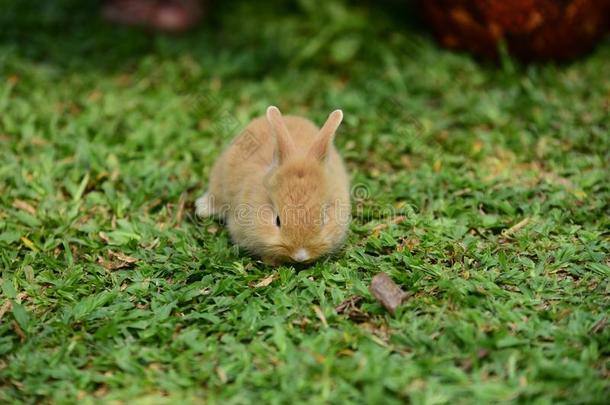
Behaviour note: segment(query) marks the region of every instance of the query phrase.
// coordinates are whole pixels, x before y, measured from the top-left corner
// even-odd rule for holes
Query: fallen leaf
[[[363,298],[360,296],[352,296],[337,306],[335,307],[335,311],[339,314],[343,313],[346,309],[355,307],[357,304],[361,302]]]
[[[402,215],[394,217],[390,221],[390,223],[382,223],[376,225],[372,228],[371,232],[373,236],[378,237],[380,233],[380,231],[384,229],[389,227],[390,224],[392,224],[396,225],[401,223],[407,219],[407,217]]]
[[[276,277],[276,274],[272,274],[258,281],[258,282],[249,286],[252,288],[259,288],[266,287],[272,283]]]
[[[103,267],[108,270],[115,270],[116,268],[114,263],[110,261],[105,260],[102,256],[98,256],[97,262]]]
[[[110,240],[106,233],[100,231],[98,234],[98,235],[106,244],[110,243]]]
[[[403,215],[399,215],[399,216],[394,217],[391,222],[394,224],[399,224],[406,220],[407,218],[407,217]]]
[[[11,301],[7,299],[0,308],[0,321],[1,321],[5,313],[6,313],[11,310],[12,310],[12,303]]]
[[[103,267],[108,270],[116,270],[131,267],[138,262],[138,259],[124,254],[120,252],[113,252],[112,250],[108,250],[108,255],[117,260],[107,260],[101,256],[98,256],[97,262]]]
[[[132,264],[138,262],[138,259],[134,257],[126,255],[120,252],[115,252],[109,249],[108,254],[111,256],[116,258],[122,262],[129,264]]]
[[[382,223],[377,225],[372,228],[371,232],[374,237],[378,237],[380,233],[380,231],[388,227],[388,225],[384,223]]]
[[[27,212],[32,215],[36,215],[36,209],[31,205],[27,202],[22,200],[17,199],[13,201],[13,207]]]
[[[315,305],[313,307],[314,312],[315,312],[317,317],[318,317],[324,326],[325,327],[327,328],[328,326],[327,320],[326,320],[325,316],[319,306]]]
[[[381,272],[374,276],[369,287],[370,291],[377,300],[392,314],[394,313],[396,309],[408,295],[396,285],[386,273]]]
[[[359,296],[353,296],[337,306],[335,309],[338,314],[343,314],[347,316],[350,320],[357,323],[361,323],[366,321],[370,318],[369,314],[362,311],[359,307],[360,302],[362,301],[363,297]]]

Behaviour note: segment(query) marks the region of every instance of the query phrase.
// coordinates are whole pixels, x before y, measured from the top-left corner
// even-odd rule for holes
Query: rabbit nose
[[[292,259],[293,259],[298,262],[303,262],[309,259],[310,258],[309,254],[306,249],[302,248],[300,248],[292,255]]]

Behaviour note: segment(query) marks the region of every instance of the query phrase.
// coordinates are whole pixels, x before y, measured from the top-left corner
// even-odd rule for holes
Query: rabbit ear
[[[275,136],[276,144],[274,152],[274,158],[278,163],[282,163],[295,149],[293,141],[290,135],[280,111],[276,106],[268,106],[266,113],[266,117],[272,129]]]
[[[329,116],[327,120],[321,129],[316,140],[315,140],[308,153],[311,156],[321,161],[325,159],[330,145],[331,145],[335,133],[341,123],[343,118],[343,114],[341,110],[334,110]]]

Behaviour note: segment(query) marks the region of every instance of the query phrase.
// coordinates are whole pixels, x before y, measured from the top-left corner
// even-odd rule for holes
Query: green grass
[[[175,37],[113,27],[101,22],[90,2],[2,2],[0,21],[0,308],[6,310],[0,322],[0,403],[52,403],[128,401],[132,403],[297,403],[486,403],[491,402],[604,403],[610,395],[610,198],[610,45],[607,41],[588,57],[569,65],[520,66],[508,59],[499,67],[440,49],[400,3],[364,6],[302,1],[295,7],[272,1],[259,10],[246,1],[217,6],[199,31]],[[268,267],[234,249],[222,224],[193,218],[193,200],[203,191],[212,162],[239,128],[271,104],[321,122],[332,108],[343,108],[346,118],[336,141],[350,168],[356,190],[349,242],[341,253],[304,269]],[[371,277],[382,270],[413,295],[392,317],[367,292]],[[357,308],[337,315],[334,307],[355,294],[364,298]],[[255,285],[272,274],[274,282],[261,288]]]

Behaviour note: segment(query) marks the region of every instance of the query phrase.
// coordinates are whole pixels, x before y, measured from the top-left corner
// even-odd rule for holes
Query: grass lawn
[[[501,401],[547,403],[605,403],[610,395],[610,45],[608,40],[586,58],[569,65],[521,66],[506,58],[498,67],[438,48],[408,8],[395,1],[381,6],[305,0],[295,3],[234,1],[216,5],[203,27],[185,36],[167,36],[111,26],[99,20],[93,1],[2,1],[0,33],[0,403],[54,403],[127,401],[131,403],[371,403],[485,403]],[[240,128],[275,103],[286,113],[305,114],[320,123],[334,107],[346,113],[336,144],[348,163],[354,185],[353,220],[345,250],[306,268],[270,267],[234,249],[222,224],[193,217],[193,201],[204,189],[212,162]],[[411,295],[392,317],[369,293],[369,281],[382,270]],[[337,314],[335,307],[356,295],[363,299]]]

